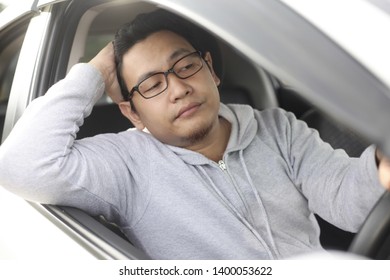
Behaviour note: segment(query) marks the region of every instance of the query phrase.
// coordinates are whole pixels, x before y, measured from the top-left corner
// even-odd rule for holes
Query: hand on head
[[[379,176],[380,181],[383,186],[390,191],[390,160],[383,155],[378,149],[376,152],[376,156],[378,164]]]
[[[106,92],[114,102],[118,104],[123,101],[123,97],[122,97],[119,84],[117,79],[115,59],[113,44],[111,42],[105,46],[89,63],[90,64],[100,71],[104,79],[105,83],[105,88]]]

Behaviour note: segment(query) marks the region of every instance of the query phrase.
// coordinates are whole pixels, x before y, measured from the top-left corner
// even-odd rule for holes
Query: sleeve
[[[124,155],[119,150],[117,142],[121,139],[116,135],[95,137],[81,141],[75,140],[79,128],[83,123],[84,118],[88,116],[97,100],[101,97],[104,91],[104,82],[99,72],[89,64],[78,64],[71,69],[66,78],[51,87],[45,96],[37,98],[29,105],[9,136],[0,148],[0,185],[25,199],[41,203],[72,206],[80,208],[92,214],[102,214],[108,219],[117,219],[121,207],[126,209],[130,190],[122,187],[132,184],[134,179],[130,176],[124,161]]]
[[[280,123],[284,123],[279,132],[279,137],[285,141],[285,157],[289,164],[293,181],[297,187],[307,199],[311,210],[329,222],[343,229],[354,232],[358,231],[370,211],[385,190],[380,183],[375,158],[375,146],[369,146],[359,158],[350,158],[345,151],[340,149],[334,150],[329,144],[322,141],[317,131],[308,127],[304,122],[296,119],[294,115],[283,111]]]

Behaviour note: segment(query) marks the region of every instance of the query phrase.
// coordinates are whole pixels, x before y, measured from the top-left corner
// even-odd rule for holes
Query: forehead
[[[184,38],[170,31],[160,31],[150,35],[130,48],[123,57],[123,68],[122,72],[126,82],[134,82],[137,78],[146,73],[154,71],[164,71],[171,66],[173,62],[180,58],[179,54],[186,51],[191,52],[195,50],[189,42]]]

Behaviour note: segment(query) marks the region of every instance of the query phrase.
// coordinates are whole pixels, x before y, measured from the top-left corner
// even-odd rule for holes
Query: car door
[[[1,16],[0,31],[0,138],[4,140],[20,116],[28,102],[34,94],[34,78],[36,74],[36,63],[40,59],[39,51],[42,43],[41,39],[45,33],[50,15],[49,11],[38,12],[27,5],[6,11]],[[66,234],[47,219],[38,211],[39,205],[30,203],[0,188],[0,218],[2,222],[2,228],[0,234],[0,259],[25,259],[29,258],[61,255],[70,257],[73,253],[81,258],[90,257],[90,254],[71,239]]]
[[[44,73],[50,61],[50,54],[47,50],[53,37],[56,22],[61,19],[59,15],[62,8],[61,1],[46,1],[38,6],[38,1],[32,1],[18,8],[6,10],[2,15],[0,23],[0,57],[1,61],[0,68],[0,137],[3,142],[31,100],[40,95],[45,90],[43,86],[51,78]],[[57,221],[45,205],[27,202],[0,188],[0,215],[2,222],[2,229],[0,233],[0,260],[9,258],[22,259],[35,257],[44,258],[48,256],[56,256],[56,258],[87,258],[96,257],[96,254],[92,254],[67,234],[65,224]]]
[[[33,1],[9,17],[8,21],[0,22],[1,47],[0,52],[2,58],[7,57],[7,68],[2,62],[1,71],[1,87],[7,89],[1,94],[2,106],[2,137],[4,141],[30,102],[45,93],[50,86],[65,76],[72,56],[71,52],[74,42],[79,42],[76,34],[78,28],[85,28],[78,25],[90,8],[106,1]],[[46,236],[50,232],[51,240],[57,244],[67,244],[65,248],[61,245],[55,246],[44,246],[39,249],[40,254],[54,255],[60,254],[62,259],[65,255],[73,254],[83,257],[90,257],[102,259],[147,258],[139,252],[126,240],[98,221],[96,217],[92,217],[77,209],[26,202],[13,196],[1,189],[1,212],[4,220],[11,224],[2,232],[3,240],[7,240],[11,244],[17,241],[9,241],[13,232],[17,232],[16,240],[22,231],[18,229],[26,222],[23,217],[29,217],[29,224],[38,219],[37,225],[32,232],[36,236]],[[10,254],[18,257],[30,254],[38,249],[40,242],[35,240],[36,246],[28,242],[15,253],[10,250]],[[20,32],[16,32],[19,25],[21,25]],[[1,250],[6,245],[0,244]],[[26,249],[32,246],[36,249]],[[25,255],[22,248],[26,248]],[[11,203],[5,203],[8,199]]]

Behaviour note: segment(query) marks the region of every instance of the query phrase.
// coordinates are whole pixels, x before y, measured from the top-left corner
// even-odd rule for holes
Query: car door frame
[[[35,1],[30,9],[26,9],[16,15],[14,21],[9,21],[3,25],[3,29],[30,13],[31,18],[20,53],[13,81],[7,108],[2,140],[4,141],[30,102],[45,93],[50,86],[66,75],[70,51],[78,21],[86,9],[103,1],[87,1],[83,2],[58,0],[60,1]],[[96,259],[148,259],[148,257],[119,235],[115,233],[96,219],[88,215],[79,209],[28,202],[31,206],[53,224],[64,232],[84,249],[88,250]]]

